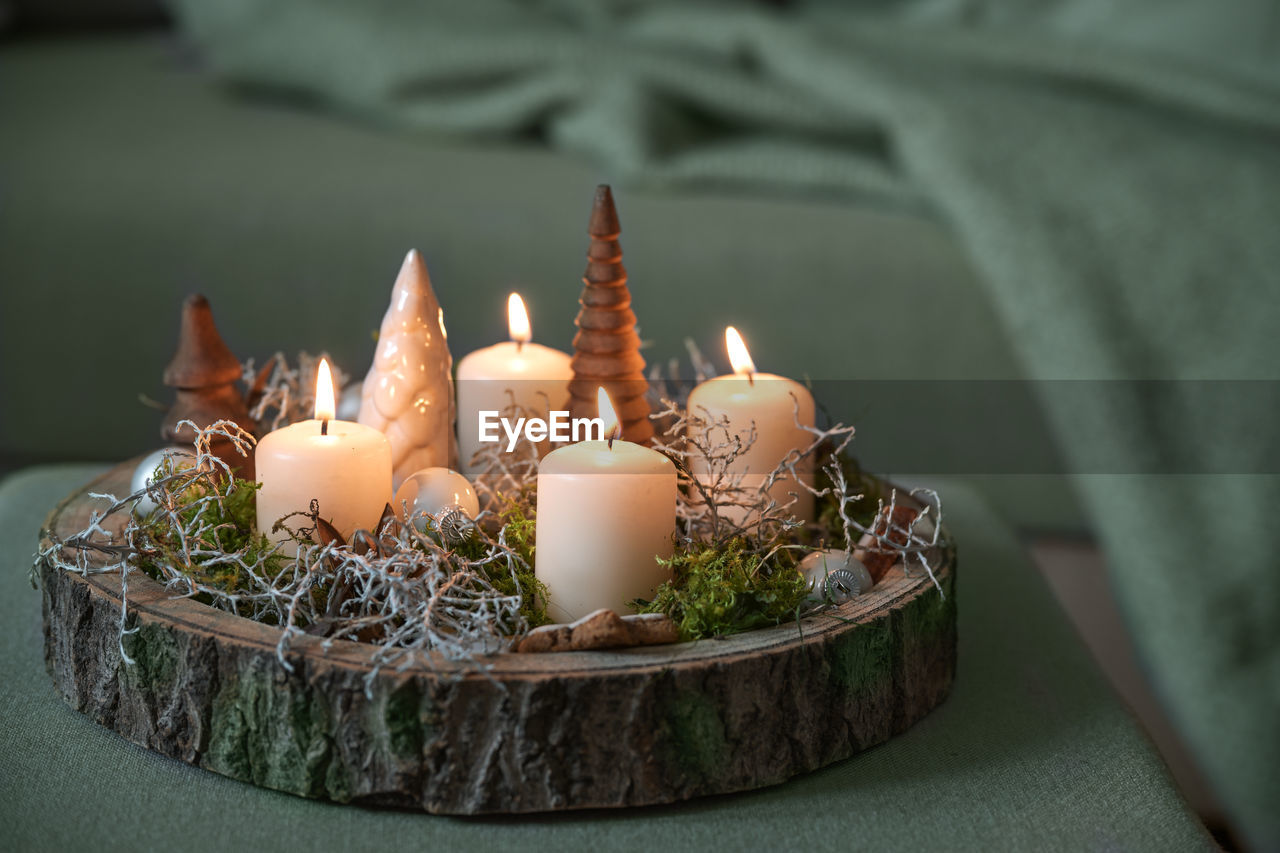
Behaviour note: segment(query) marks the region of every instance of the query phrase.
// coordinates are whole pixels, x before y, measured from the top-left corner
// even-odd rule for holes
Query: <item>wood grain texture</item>
[[[188,445],[195,441],[196,429],[189,425],[182,425],[182,421],[190,421],[202,429],[221,419],[231,420],[250,433],[256,433],[257,425],[250,416],[246,402],[238,387],[242,372],[241,364],[227,347],[216,326],[208,300],[203,295],[191,294],[182,304],[177,350],[163,373],[164,384],[175,389],[175,399],[161,423],[161,437],[166,443]],[[254,477],[254,460],[252,454],[247,458],[241,455],[230,440],[214,436],[210,449],[241,476],[250,479]]]
[[[940,576],[945,598],[924,578],[893,572],[870,592],[827,615],[718,640],[620,650],[496,655],[486,676],[441,660],[403,672],[381,671],[368,683],[370,648],[359,643],[337,642],[325,653],[318,638],[301,637],[292,646],[289,673],[276,660],[277,630],[166,593],[160,585],[136,573],[128,580],[132,633],[124,643],[135,664],[123,665],[118,647],[119,575],[83,575],[42,567],[46,665],[66,702],[98,723],[156,752],[247,782],[308,797],[412,807],[445,814],[513,813],[653,804],[772,785],[852,755],[902,732],[945,699],[956,666],[955,556],[948,550]],[[134,463],[129,461],[70,497],[50,514],[45,528],[63,536],[82,527],[92,504],[87,491],[125,492]]]
[[[610,187],[600,184],[596,190],[588,226],[590,240],[580,302],[581,307],[575,321],[578,330],[573,340],[574,352],[571,361],[573,376],[569,383],[571,418],[595,418],[599,415],[597,393],[601,386],[606,390],[619,419],[622,439],[646,445],[654,436],[644,359],[640,352],[641,345],[619,239],[621,228]]]

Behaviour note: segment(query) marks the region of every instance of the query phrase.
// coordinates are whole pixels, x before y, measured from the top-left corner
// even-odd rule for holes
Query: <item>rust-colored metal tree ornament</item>
[[[163,383],[176,390],[175,400],[162,421],[161,436],[167,443],[187,445],[195,441],[196,431],[182,421],[194,423],[199,429],[221,420],[232,420],[250,434],[256,432],[256,424],[249,414],[246,403],[238,387],[243,367],[226,345],[216,327],[208,300],[203,295],[192,294],[183,302],[177,350],[163,373]],[[253,458],[241,455],[230,440],[214,438],[211,451],[245,478],[252,478],[254,473]]]
[[[620,225],[609,185],[599,185],[596,190],[588,229],[590,244],[575,338],[572,365],[574,376],[569,385],[571,417],[597,417],[597,393],[600,386],[606,389],[619,417],[623,439],[642,444],[649,443],[654,433],[647,396],[648,386],[644,373],[645,362],[639,351],[640,343],[619,242]]]

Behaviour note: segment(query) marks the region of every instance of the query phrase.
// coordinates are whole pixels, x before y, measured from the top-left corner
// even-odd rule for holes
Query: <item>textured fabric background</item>
[[[516,819],[461,819],[329,805],[254,788],[151,754],[98,727],[64,705],[54,692],[41,658],[39,594],[27,583],[27,568],[42,519],[57,501],[101,469],[65,466],[30,469],[0,483],[0,713],[0,840],[8,849],[181,850],[230,849],[459,850],[523,849],[662,850],[827,850],[872,849],[1175,850],[1212,849],[1211,842],[1173,787],[1154,750],[1103,680],[1010,533],[972,492],[956,484],[940,484],[959,549],[960,661],[955,690],[945,703],[907,733],[860,756],[771,789],[666,807]]]

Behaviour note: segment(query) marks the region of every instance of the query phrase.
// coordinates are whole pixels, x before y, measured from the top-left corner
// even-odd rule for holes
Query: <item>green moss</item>
[[[672,580],[661,585],[651,601],[635,603],[641,613],[665,613],[675,622],[683,640],[720,636],[778,624],[797,615],[807,594],[804,580],[797,571],[790,551],[779,552],[770,566],[741,539],[735,539],[720,547],[699,544],[681,549],[669,560],[659,561],[672,571]]]
[[[255,564],[273,548],[269,540],[256,529],[256,493],[261,484],[234,477],[224,500],[197,504],[199,500],[209,494],[209,487],[202,481],[193,482],[178,493],[179,516],[185,528],[198,519],[206,523],[210,538],[202,544],[204,550],[226,553],[243,551],[246,563]],[[187,563],[180,539],[166,515],[154,514],[143,523],[143,532],[154,553],[140,558],[139,567],[153,577],[161,578],[161,565],[176,568],[199,584],[230,593],[251,590],[251,580],[238,564]],[[292,560],[282,555],[274,555],[266,558],[263,568],[266,575],[274,579]],[[163,462],[156,474],[166,474]],[[208,597],[200,597],[206,604]]]
[[[384,712],[384,719],[392,753],[401,758],[413,760],[421,756],[424,740],[424,726],[421,713],[422,694],[415,682],[409,680],[395,690],[387,697]]]
[[[530,628],[548,624],[552,621],[547,613],[549,590],[535,575],[535,539],[536,523],[531,511],[531,503],[526,494],[518,498],[508,498],[499,513],[499,520],[505,532],[507,544],[520,559],[513,572],[508,569],[504,560],[496,564],[485,575],[492,586],[505,595],[521,595],[520,611]],[[477,538],[469,551],[463,551],[464,555],[472,559],[482,558],[485,545]]]
[[[954,570],[939,581],[944,594],[940,595],[931,590],[919,596],[908,607],[914,612],[917,635],[931,636],[941,632],[954,631],[956,612],[954,594],[954,580],[955,574]]]
[[[692,781],[699,782],[720,777],[731,756],[731,749],[726,737],[724,724],[712,702],[700,693],[688,690],[677,690],[665,706],[665,720],[671,752],[671,762]]]
[[[202,480],[194,481],[182,489],[175,488],[180,508],[178,514],[185,528],[198,518],[213,533],[203,549],[213,552],[243,552],[245,562],[252,565],[263,559],[261,570],[270,579],[289,569],[293,559],[283,554],[269,555],[273,544],[257,530],[256,493],[261,484],[236,478],[222,501],[197,502],[210,493]],[[532,516],[532,491],[509,497],[499,516],[509,545],[520,559],[513,573],[507,570],[505,561],[495,564],[487,579],[500,593],[521,597],[521,611],[531,628],[550,623],[547,613],[548,590],[534,574],[534,548],[535,522]],[[150,552],[139,560],[139,568],[155,579],[166,580],[161,566],[176,570],[201,585],[231,594],[257,589],[238,563],[188,563],[180,539],[166,515],[154,514],[143,522],[143,534]],[[460,556],[473,561],[483,558],[489,545],[479,536],[454,547]],[[321,581],[311,588],[316,610],[323,610],[330,587]],[[165,462],[157,470],[157,475],[172,474]],[[212,603],[208,595],[198,595],[195,600]]]
[[[329,752],[330,760],[324,774],[324,794],[336,802],[349,802],[354,795],[351,775],[347,767],[340,761],[332,760],[332,752]]]
[[[534,565],[536,521],[527,502],[515,500],[508,500],[499,514],[500,521],[505,531],[508,545],[530,566]]]
[[[831,682],[847,694],[859,692],[868,686],[893,679],[893,657],[897,629],[894,618],[882,618],[866,624],[859,625],[845,632],[828,644],[826,652]]]
[[[132,633],[123,634],[122,641],[124,650],[135,662],[134,666],[122,667],[121,671],[127,685],[145,690],[153,694],[163,694],[171,691],[175,683],[181,651],[172,630],[153,623],[145,623]]]
[[[267,787],[306,796],[326,795],[334,799],[343,799],[345,789],[339,771],[331,766],[332,750],[329,715],[326,707],[307,690],[277,682],[279,675],[275,662],[264,659],[261,664],[242,670],[223,685],[213,700],[210,743],[202,761],[205,766],[220,773]]]
[[[725,635],[775,625],[797,616],[807,594],[790,551],[781,551],[767,564],[740,539],[716,546],[686,546],[663,564],[672,571],[672,580],[658,589],[653,600],[634,603],[641,613],[666,613],[676,622],[683,640]],[[199,480],[180,492],[180,515],[185,525],[200,516],[212,533],[206,549],[225,553],[241,551],[250,565],[265,557],[262,572],[272,579],[288,568],[292,560],[284,555],[266,556],[273,546],[256,528],[256,482],[234,479],[225,500],[196,504],[209,491]],[[534,573],[536,547],[532,489],[507,497],[498,517],[508,545],[520,559],[512,572],[503,560],[493,564],[487,579],[498,592],[521,598],[520,612],[531,628],[548,624],[549,591]],[[140,561],[140,567],[153,577],[162,578],[161,566],[175,567],[201,585],[232,594],[254,588],[239,564],[186,564],[180,541],[166,518],[155,514],[144,522],[144,534],[154,551]],[[842,457],[845,476],[865,494],[852,508],[854,518],[870,525],[881,490],[881,483],[863,472],[852,458]],[[818,540],[843,541],[836,500],[826,496],[820,503]],[[483,557],[488,546],[479,536],[454,547],[460,556],[473,561]],[[319,582],[312,591],[317,609],[322,610],[329,587]]]
[[[257,781],[249,745],[257,712],[252,708],[257,691],[254,686],[265,676],[247,673],[223,685],[212,703],[210,726],[211,736],[202,763],[210,769],[228,776],[245,781]]]

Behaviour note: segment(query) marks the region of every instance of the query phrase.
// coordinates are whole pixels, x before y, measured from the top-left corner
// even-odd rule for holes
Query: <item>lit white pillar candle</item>
[[[373,529],[392,496],[391,444],[381,431],[358,423],[336,420],[332,380],[327,362],[322,359],[317,377],[315,419],[299,422],[271,432],[260,441],[255,452],[256,475],[261,484],[256,497],[258,530],[276,542],[286,542],[289,537],[285,532],[271,533],[274,522],[290,513],[308,510],[311,500],[317,500],[320,517],[328,521],[348,540],[356,529]],[[290,519],[291,527],[306,526],[306,519]],[[286,553],[295,553],[297,549],[286,544]]]
[[[484,411],[502,412],[513,401],[530,415],[545,418],[550,410],[564,409],[568,396],[568,382],[573,376],[570,354],[531,342],[531,327],[524,304],[519,295],[513,292],[508,299],[508,319],[510,340],[470,353],[459,362],[457,373],[457,423],[461,469],[471,477],[479,473],[479,467],[471,464],[472,457],[482,446],[479,437],[479,412]]]
[[[551,617],[559,622],[571,622],[603,607],[621,614],[628,614],[627,601],[651,597],[657,586],[671,576],[657,561],[672,556],[676,517],[677,479],[673,463],[664,455],[635,443],[610,438],[581,442],[556,449],[541,460],[537,480],[535,575],[549,588]],[[606,437],[618,435],[618,420],[602,387],[597,395]]]
[[[728,473],[732,478],[741,475],[740,486],[755,493],[783,460],[808,448],[814,436],[796,424],[814,426],[815,406],[811,393],[802,385],[788,378],[757,372],[739,332],[731,326],[726,329],[726,344],[734,373],[710,379],[698,385],[688,397],[688,410],[691,415],[712,421],[727,419],[729,426],[727,433],[717,430],[712,434],[727,441],[732,434],[746,439],[753,422],[756,430],[755,442],[733,464]],[[803,521],[813,521],[815,500],[810,492],[787,477],[780,477],[770,489],[768,494],[780,506],[790,505],[788,512]],[[691,471],[705,482],[710,478],[706,459],[690,458]],[[740,508],[728,507],[720,513],[739,524],[749,521],[749,513]],[[796,469],[805,481],[812,485],[812,461],[812,457]]]

